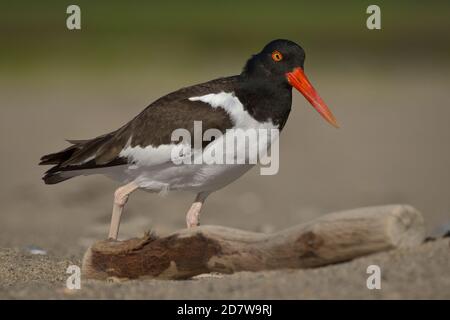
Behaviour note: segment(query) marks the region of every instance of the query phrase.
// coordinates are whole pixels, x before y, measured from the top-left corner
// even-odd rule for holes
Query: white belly
[[[234,164],[230,165],[209,165],[205,164],[177,165],[168,163],[163,165],[149,168],[124,167],[122,166],[104,173],[112,178],[123,183],[134,182],[141,188],[154,192],[165,192],[171,190],[180,190],[196,192],[207,191],[214,191],[222,188],[237,179],[253,167],[253,165],[238,165]]]

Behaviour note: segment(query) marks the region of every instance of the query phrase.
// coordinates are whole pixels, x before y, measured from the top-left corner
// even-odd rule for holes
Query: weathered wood
[[[416,246],[424,242],[425,230],[422,215],[413,207],[406,205],[384,206],[363,208],[328,214],[306,223],[272,234],[255,233],[217,226],[204,226],[181,230],[164,237],[158,237],[148,234],[141,239],[136,238],[125,241],[104,240],[97,242],[87,251],[83,260],[83,278],[103,279],[114,278],[133,279],[137,278],[184,279],[200,274],[210,272],[231,273],[239,271],[255,271],[288,268],[310,268],[349,260],[364,255],[395,248]]]

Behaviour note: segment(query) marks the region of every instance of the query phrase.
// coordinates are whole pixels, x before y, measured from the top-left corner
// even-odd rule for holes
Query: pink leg
[[[120,224],[121,216],[125,205],[128,199],[130,194],[138,188],[138,186],[132,182],[119,188],[115,191],[114,198],[113,209],[110,227],[109,234],[109,238],[112,239],[117,240]]]
[[[188,228],[194,227],[200,225],[199,220],[200,212],[202,207],[205,200],[209,194],[210,193],[203,192],[198,194],[197,195],[195,200],[188,211],[186,215],[186,223]]]

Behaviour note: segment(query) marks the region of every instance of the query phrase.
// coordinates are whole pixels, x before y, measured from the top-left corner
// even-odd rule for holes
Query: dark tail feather
[[[56,184],[62,182],[71,178],[73,177],[68,176],[70,177],[62,177],[60,172],[56,173],[46,173],[43,178],[42,178],[46,185]]]
[[[46,155],[41,157],[39,165],[56,165],[47,171],[42,179],[47,184],[56,184],[69,179],[73,176],[62,176],[61,174],[60,165],[72,157],[73,154],[79,149],[79,145],[73,145],[59,152]]]
[[[42,178],[46,185],[47,184],[56,184],[74,177],[66,173],[66,175],[62,176],[63,172],[62,172],[59,164],[57,164],[45,172],[44,177]]]
[[[46,184],[55,184],[67,180],[80,174],[80,170],[87,169],[92,169],[118,165],[127,164],[126,160],[117,158],[117,153],[112,155],[116,158],[112,158],[109,162],[98,163],[96,158],[95,160],[96,153],[109,138],[113,136],[115,132],[114,132],[89,140],[67,140],[68,142],[73,144],[73,145],[59,152],[45,155],[41,157],[39,165],[54,165],[44,175],[43,179]]]
[[[75,145],[67,148],[62,151],[55,153],[49,154],[42,157],[41,157],[39,165],[48,165],[55,164],[57,165],[62,163],[70,159],[74,152],[78,150],[77,145]]]

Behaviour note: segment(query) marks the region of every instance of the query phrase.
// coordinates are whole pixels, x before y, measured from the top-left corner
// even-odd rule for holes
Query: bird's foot
[[[186,220],[187,228],[190,228],[195,227],[200,225],[199,217],[198,213],[197,215],[192,214],[192,215],[187,214]]]

